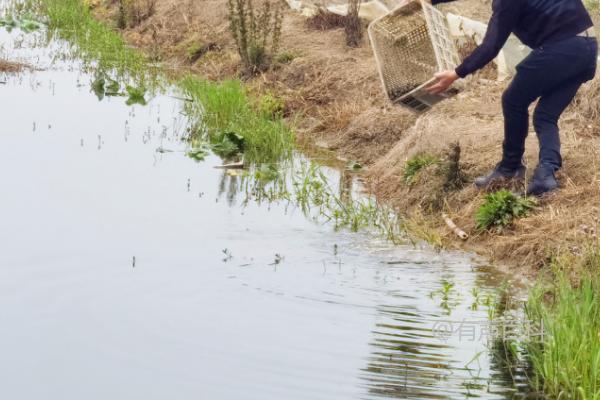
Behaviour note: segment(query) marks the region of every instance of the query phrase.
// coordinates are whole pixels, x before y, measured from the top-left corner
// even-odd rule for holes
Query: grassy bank
[[[294,135],[280,113],[264,111],[259,99],[254,99],[249,96],[243,83],[238,80],[229,80],[222,82],[212,82],[196,76],[181,77],[176,74],[169,78],[141,52],[127,44],[117,30],[94,18],[86,2],[79,0],[29,0],[25,2],[15,2],[11,11],[16,14],[34,13],[47,23],[50,39],[55,35],[71,44],[70,53],[72,57],[80,59],[87,63],[103,81],[110,82],[116,81],[121,88],[135,83],[135,88],[129,87],[127,91],[145,92],[147,88],[158,89],[166,82],[180,89],[193,102],[185,108],[193,126],[190,139],[195,148],[207,147],[225,158],[243,155],[246,163],[279,162],[289,159],[294,142]],[[98,79],[91,87],[98,86]]]
[[[533,321],[540,321],[543,334],[541,340],[534,340],[528,347],[529,355],[534,373],[533,382],[536,387],[552,398],[563,399],[595,400],[600,398],[600,257],[596,244],[587,250],[583,258],[584,262],[577,262],[585,268],[580,278],[568,279],[565,271],[571,271],[576,260],[571,256],[555,260],[552,265],[555,271],[550,280],[551,284],[540,283],[533,289],[528,304],[529,318]]]
[[[101,70],[112,71],[137,77],[144,77],[150,68],[146,58],[142,53],[129,46],[118,33],[108,28],[102,23],[93,18],[89,8],[85,3],[79,0],[28,0],[24,2],[15,1],[11,9],[13,13],[33,13],[44,19],[48,26],[48,35],[55,35],[71,44],[72,55],[88,63],[94,63],[95,67]]]
[[[275,163],[290,159],[293,147],[294,137],[290,128],[281,117],[275,113],[262,113],[255,104],[256,100],[251,99],[239,80],[227,80],[220,82],[213,82],[190,74],[178,82],[178,86],[182,89],[185,95],[193,100],[191,106],[186,108],[190,117],[196,120],[192,138],[196,148],[207,142],[216,153],[226,157],[243,150],[245,160],[251,162],[260,162]]]

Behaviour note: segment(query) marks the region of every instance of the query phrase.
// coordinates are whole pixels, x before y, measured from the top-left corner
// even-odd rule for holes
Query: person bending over
[[[485,66],[496,57],[512,33],[533,50],[517,67],[516,75],[502,96],[502,103],[504,119],[504,138],[502,159],[491,173],[475,180],[475,186],[485,188],[500,181],[525,178],[525,168],[522,161],[529,127],[529,107],[535,100],[539,99],[533,115],[533,124],[539,140],[539,162],[527,189],[527,195],[541,195],[558,188],[555,172],[561,168],[562,164],[558,123],[560,116],[573,99],[581,85],[595,76],[596,70],[598,47],[592,20],[581,0],[492,0],[493,13],[483,42],[453,71],[444,71],[436,74],[438,81],[426,89],[431,93],[441,93],[448,89],[457,79],[466,77]],[[455,0],[431,0],[434,5]]]

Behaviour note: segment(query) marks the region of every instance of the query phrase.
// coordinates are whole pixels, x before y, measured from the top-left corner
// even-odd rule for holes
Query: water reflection
[[[511,348],[515,343],[490,335],[490,327],[493,322],[481,318],[487,312],[468,305],[476,299],[465,296],[463,282],[456,285],[463,295],[456,294],[450,317],[446,304],[436,304],[435,297],[430,295],[429,301],[424,301],[423,292],[429,290],[438,291],[449,281],[465,279],[464,271],[445,265],[440,268],[445,271],[437,290],[434,283],[413,278],[403,281],[403,290],[393,292],[394,303],[377,306],[377,322],[372,332],[371,353],[361,375],[370,396],[386,398],[433,399],[450,399],[476,397],[495,399],[524,398],[529,392],[526,363]],[[486,295],[499,297],[488,307],[495,307],[499,313],[511,306],[505,292],[497,292],[489,285],[481,282],[498,281],[498,275],[482,268],[474,281],[476,287]],[[448,324],[454,325],[450,332],[439,331]],[[507,307],[499,307],[506,300]]]

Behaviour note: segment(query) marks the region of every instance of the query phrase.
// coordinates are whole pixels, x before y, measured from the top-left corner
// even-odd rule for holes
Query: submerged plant
[[[536,205],[535,199],[527,197],[520,197],[505,189],[487,195],[484,202],[480,207],[475,215],[476,221],[477,229],[482,231],[494,228],[494,229],[499,230],[511,224],[515,218],[519,218],[527,215],[530,211],[534,209]]]

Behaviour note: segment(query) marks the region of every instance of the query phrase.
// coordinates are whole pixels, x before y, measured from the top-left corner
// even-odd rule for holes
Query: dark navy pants
[[[596,38],[574,37],[563,41],[542,46],[536,49],[517,66],[517,73],[510,85],[503,95],[502,101],[505,123],[505,135],[503,147],[503,159],[501,164],[504,168],[513,169],[520,165],[524,153],[525,143],[529,128],[529,106],[539,98],[533,117],[534,127],[538,137],[540,149],[539,156],[539,163],[549,165],[558,170],[562,164],[558,123],[560,116],[573,99],[581,85],[594,77],[596,70],[598,47]]]

